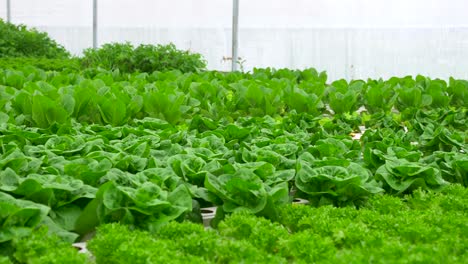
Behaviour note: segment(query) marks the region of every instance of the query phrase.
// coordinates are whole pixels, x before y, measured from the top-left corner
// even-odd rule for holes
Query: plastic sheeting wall
[[[468,79],[468,1],[462,0],[256,0],[250,1],[240,0],[239,56],[246,61],[242,64],[246,70],[256,67],[280,67],[297,68],[314,67],[328,72],[330,79],[347,78],[371,78],[421,74],[443,78],[451,76]],[[230,70],[230,62],[222,59],[231,55],[231,25],[232,0],[99,0],[99,31],[98,43],[130,41],[135,44],[144,43],[174,43],[180,48],[202,53],[207,60],[211,69]],[[45,31],[76,55],[92,45],[92,0],[12,0],[12,22],[33,26]],[[6,17],[6,0],[0,0],[0,17]]]

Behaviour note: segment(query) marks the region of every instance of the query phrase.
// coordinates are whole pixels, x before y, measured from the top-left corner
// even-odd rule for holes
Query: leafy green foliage
[[[260,178],[253,170],[245,169],[241,169],[231,174],[224,174],[218,177],[212,175],[208,175],[205,181],[205,185],[208,190],[218,196],[223,202],[223,210],[226,212],[231,212],[247,210],[249,212],[254,214],[256,213],[273,214],[273,212],[267,212],[270,208],[267,203],[272,203],[276,205],[287,203],[289,199],[288,192],[288,187],[286,184],[282,184],[272,187],[265,185]]]
[[[127,113],[138,116],[144,108],[144,99],[136,87],[126,86],[124,90],[112,86],[112,75],[103,75],[89,80],[78,74],[56,75],[34,69],[30,72],[7,71],[6,86],[1,87],[4,123],[0,126],[0,190],[20,199],[46,206],[49,211],[43,221],[62,238],[71,241],[104,223],[117,222],[148,230],[157,230],[169,221],[200,218],[200,212],[191,205],[220,206],[214,226],[230,213],[244,211],[273,220],[278,219],[278,208],[290,202],[294,196],[308,199],[313,205],[361,206],[372,196],[383,191],[399,195],[408,193],[415,189],[439,190],[449,182],[466,184],[465,152],[466,123],[458,121],[466,114],[466,110],[432,110],[414,114],[419,122],[403,121],[392,115],[392,122],[375,123],[358,141],[347,134],[351,128],[347,122],[356,122],[345,115],[332,117],[293,111],[276,116],[252,117],[240,115],[236,120],[225,118],[214,119],[200,114],[192,116],[178,115],[178,126],[157,118],[132,119]],[[170,72],[158,76],[157,83],[167,79],[183,82],[184,78],[200,78],[196,75]],[[149,75],[134,75],[134,85],[147,84]],[[121,98],[124,111],[116,111],[117,98]],[[14,124],[30,124],[35,122],[45,128],[37,128]],[[90,119],[114,125],[86,124]],[[77,117],[61,120],[63,114]],[[180,97],[193,102],[195,98]]]
[[[4,112],[15,117],[15,123],[47,128],[55,123],[65,123],[72,119],[88,123],[109,124],[117,126],[147,117],[164,119],[172,124],[180,124],[198,116],[216,121],[223,119],[230,122],[246,116],[256,116],[261,117],[268,115],[276,118],[290,113],[305,114],[316,117],[324,129],[330,133],[341,134],[343,129],[352,132],[364,123],[374,126],[379,125],[392,126],[392,129],[403,128],[402,122],[411,122],[415,129],[424,130],[426,119],[446,118],[451,126],[466,127],[463,117],[466,113],[466,108],[453,109],[451,113],[442,113],[452,102],[442,98],[453,96],[457,92],[462,93],[466,87],[462,86],[452,89],[444,88],[443,83],[433,81],[427,90],[417,86],[405,89],[390,81],[379,85],[387,88],[384,94],[377,93],[371,96],[394,103],[402,113],[398,114],[390,113],[391,106],[386,106],[383,113],[379,110],[380,101],[369,105],[369,101],[374,85],[371,81],[366,89],[366,83],[357,80],[349,84],[345,81],[335,82],[327,88],[319,76],[304,80],[297,77],[277,79],[264,79],[259,70],[253,75],[234,73],[222,75],[210,72],[198,74],[176,71],[128,74],[98,70],[85,70],[82,74],[66,72],[56,73],[29,68],[20,70],[8,70],[0,71],[0,84],[8,87],[9,95],[3,104],[10,102],[12,107],[4,108]],[[424,105],[428,110],[421,110],[422,104],[410,101],[423,95],[435,101],[441,96],[440,103]],[[377,112],[371,116],[361,115],[353,111],[365,104],[370,112]],[[338,115],[328,123],[326,102]],[[30,107],[35,101],[37,105],[32,112]],[[311,70],[305,70],[297,74],[304,74]],[[347,93],[351,98],[343,97]],[[411,95],[414,91],[419,95]]]
[[[136,118],[152,117],[164,119],[173,124],[178,124],[197,115],[213,119],[225,118],[228,113],[235,117],[250,115],[261,116],[282,114],[288,108],[311,113],[319,113],[321,102],[320,97],[313,95],[313,100],[305,99],[302,105],[297,99],[301,97],[297,93],[308,96],[305,89],[295,88],[291,91],[283,89],[283,83],[292,85],[291,80],[284,79],[280,82],[264,82],[272,87],[263,99],[258,97],[259,84],[252,80],[231,80],[238,83],[229,84],[231,76],[224,76],[220,84],[213,83],[205,78],[211,78],[211,73],[205,73],[200,75],[190,74],[183,74],[177,71],[163,73],[143,74],[125,74],[102,72],[93,77],[74,73],[66,73],[58,74],[29,68],[21,71],[7,70],[0,72],[0,84],[15,88],[7,92],[14,94],[5,103],[10,101],[12,106],[4,110],[9,114],[16,116],[23,115],[16,123],[36,126],[46,128],[56,123],[66,123],[73,118],[81,122],[117,125],[125,124]],[[272,98],[277,103],[271,103]]]
[[[40,32],[35,29],[29,29],[24,25],[15,25],[11,23],[5,22],[0,18],[0,57],[40,57],[54,59],[59,59],[68,58],[70,55],[63,47],[50,38],[47,33]]]
[[[84,51],[84,56],[82,60],[83,67],[99,67],[110,70],[118,70],[122,72],[146,72],[150,73],[156,71],[164,71],[177,69],[183,72],[198,72],[205,69],[206,63],[200,54],[192,53],[185,51],[178,50],[173,44],[165,45],[140,45],[136,48],[129,43],[115,43],[111,44],[104,44],[100,49],[88,49]]]
[[[16,238],[24,237],[30,235],[33,229],[37,227],[45,218],[50,209],[45,206],[33,203],[33,202],[16,199],[13,197],[0,191],[0,205],[2,209],[0,215],[0,221],[1,225],[0,234],[0,243],[6,242]]]
[[[440,172],[437,168],[412,162],[402,159],[396,159],[390,160],[390,159],[376,171],[376,179],[382,179],[385,183],[389,192],[395,191],[398,193],[402,193],[420,187],[424,189],[439,189],[446,185],[446,183],[441,176]]]
[[[352,205],[358,205],[361,199],[366,198],[370,195],[382,192],[382,190],[372,178],[371,173],[363,167],[356,163],[350,162],[346,160],[332,160],[319,161],[311,160],[307,161],[307,155],[299,159],[297,174],[295,180],[296,187],[318,204],[325,205],[323,204]]]
[[[348,84],[344,79],[333,82],[327,90],[329,101],[330,107],[334,112],[334,113],[339,115],[352,112],[358,109],[359,97],[364,86],[366,82],[360,81],[354,81]]]
[[[381,80],[377,81],[368,81],[368,87],[364,95],[365,105],[369,112],[373,113],[381,111],[387,112],[391,111],[391,110],[395,103],[397,99],[398,94],[393,88],[392,90],[392,85]]]
[[[92,263],[87,255],[78,253],[76,249],[72,248],[68,243],[61,240],[55,236],[48,236],[46,227],[41,229],[34,231],[31,236],[26,237],[15,241],[14,244],[16,251],[13,256],[14,260],[19,263],[59,263],[68,263],[75,264]]]
[[[142,227],[149,230],[155,230],[168,221],[176,219],[184,213],[192,210],[192,201],[187,189],[182,184],[172,192],[169,193],[163,190],[159,186],[149,182],[143,183],[136,188],[132,188],[118,185],[112,182],[108,182],[100,187],[95,199],[86,207],[78,220],[76,224],[76,228],[79,232],[84,233],[91,231],[97,224],[112,222],[119,222]]]
[[[13,263],[9,258],[5,256],[1,256],[0,259],[0,263],[3,264],[9,264]]]
[[[14,57],[5,57],[0,59],[0,69],[10,69],[21,70],[27,67],[35,67],[47,71],[80,71],[81,67],[79,59],[52,59],[48,58]]]
[[[251,243],[224,239],[214,232],[208,231],[204,231],[202,227],[198,225],[187,223],[176,224],[174,223],[164,227],[157,233],[152,234],[140,231],[131,231],[125,226],[113,224],[100,227],[96,237],[91,240],[89,244],[89,248],[96,257],[96,263],[128,263],[129,261],[133,263],[158,263],[162,262],[179,263],[232,263],[245,261],[247,262],[264,263],[270,261],[274,263],[281,263],[279,258],[266,254],[260,250],[252,247]]]
[[[450,82],[447,91],[453,95],[451,99],[451,102],[455,105],[466,107],[468,107],[468,81],[464,80],[455,80],[454,78],[450,78]]]
[[[441,172],[443,179],[449,182],[462,184],[464,187],[468,186],[468,158],[465,154],[458,152],[450,152],[437,151],[433,155],[426,157],[425,162],[430,164],[435,163],[437,164]]]
[[[154,262],[247,262],[251,263],[320,262],[338,263],[363,262],[384,258],[399,262],[390,253],[408,257],[413,262],[431,256],[441,262],[456,262],[464,258],[464,237],[452,234],[465,234],[465,189],[452,184],[467,184],[467,109],[463,105],[464,82],[452,80],[450,84],[420,76],[374,81],[339,81],[326,85],[326,75],[313,70],[257,69],[252,73],[221,73],[217,72],[185,73],[176,70],[150,73],[124,73],[99,69],[56,72],[27,67],[17,70],[0,70],[0,220],[1,253],[12,257],[16,249],[13,241],[27,237],[38,227],[47,226],[50,233],[67,242],[72,242],[97,230],[96,245],[90,244],[99,263]],[[218,206],[216,216],[211,223],[218,230],[206,231],[200,226],[180,221],[203,222],[200,207]],[[306,198],[312,206],[289,205],[294,198]]]
[[[157,240],[145,232],[137,231],[131,231],[127,226],[113,224],[111,225],[105,225],[99,228],[97,236],[88,244],[88,247],[96,258],[96,263],[159,263],[163,262],[178,263],[201,263],[202,259],[192,256],[188,256],[181,252],[175,250],[175,242],[168,239]]]
[[[278,244],[280,240],[289,235],[286,229],[277,223],[273,223],[263,218],[258,218],[248,214],[238,213],[232,215],[219,224],[218,228],[219,232],[222,236],[234,238],[238,240],[245,240],[249,242],[254,246],[267,252],[276,252],[280,249]]]
[[[219,224],[218,230],[205,230],[202,226],[191,223],[170,223],[162,227],[154,234],[131,229],[121,225],[113,224],[100,227],[96,237],[89,242],[89,247],[96,257],[97,263],[122,263],[131,255],[135,260],[144,259],[151,264],[159,258],[166,259],[169,255],[174,263],[186,260],[207,263],[235,263],[239,262],[272,263],[341,263],[377,261],[377,263],[385,263],[389,260],[396,263],[413,263],[434,260],[442,262],[463,263],[467,256],[466,245],[466,221],[467,189],[458,185],[452,185],[440,193],[419,190],[402,198],[386,195],[375,195],[359,210],[351,207],[337,208],[330,206],[323,206],[318,208],[302,205],[281,206],[279,222],[272,222],[263,218],[244,213],[234,213]]]

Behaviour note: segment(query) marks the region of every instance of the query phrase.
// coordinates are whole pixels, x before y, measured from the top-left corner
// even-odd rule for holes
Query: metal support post
[[[238,25],[239,19],[238,21],[239,15],[239,0],[233,0],[233,10],[232,31],[232,71],[236,71],[237,70],[238,58]]]
[[[97,39],[98,32],[97,34],[98,26],[98,0],[93,0],[93,48],[96,49],[98,45],[97,44],[98,40]]]
[[[10,0],[6,0],[6,10],[7,12],[6,17],[7,15],[6,21],[10,23],[11,23],[11,4]]]

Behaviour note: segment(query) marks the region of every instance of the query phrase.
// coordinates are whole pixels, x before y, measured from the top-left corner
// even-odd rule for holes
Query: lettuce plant
[[[345,160],[334,160],[320,161],[308,160],[303,157],[298,162],[297,174],[295,180],[295,184],[298,189],[314,202],[318,204],[326,204],[330,203],[338,205],[344,205],[351,204],[358,205],[370,196],[383,191],[373,178],[369,170],[356,163]]]
[[[419,188],[426,190],[439,190],[448,184],[442,177],[440,170],[436,167],[415,162],[411,162],[405,159],[387,159],[385,164],[378,168],[375,176],[377,180],[384,182],[384,187],[387,192],[392,193],[400,194]]]

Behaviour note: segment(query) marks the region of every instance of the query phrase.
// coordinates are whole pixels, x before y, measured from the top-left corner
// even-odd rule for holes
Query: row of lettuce
[[[468,257],[468,225],[467,217],[468,193],[466,188],[454,184],[440,193],[418,191],[400,198],[389,196],[373,196],[359,211],[349,207],[341,208],[326,206],[315,208],[303,205],[283,206],[279,212],[280,216],[276,222],[241,212],[230,215],[220,222],[216,230],[211,229],[207,230],[200,225],[188,222],[179,223],[171,222],[153,232],[137,230],[130,226],[113,223],[100,226],[95,237],[88,241],[88,253],[82,254],[56,236],[47,236],[46,228],[37,229],[28,238],[16,238],[9,246],[11,259],[18,263],[104,263],[108,264],[129,263],[306,263],[464,263]],[[0,257],[0,263],[13,263],[6,257]]]
[[[46,129],[35,128],[6,123],[0,124],[0,187],[1,219],[0,244],[28,234],[39,225],[48,225],[50,231],[71,242],[95,229],[99,225],[111,222],[118,222],[146,230],[155,231],[172,220],[202,222],[200,207],[218,206],[216,219],[212,222],[214,226],[229,213],[243,211],[276,220],[280,209],[295,197],[307,199],[315,206],[327,205],[360,207],[372,196],[384,193],[398,195],[410,193],[418,188],[437,191],[455,183],[467,186],[468,162],[466,136],[466,109],[440,109],[419,112],[405,129],[391,116],[374,120],[358,141],[347,133],[352,130],[346,119],[339,116],[329,117],[292,113],[279,117],[243,117],[234,122],[212,120],[201,116],[195,116],[182,125],[175,126],[163,120],[151,118],[133,120],[134,124],[118,127],[77,123],[56,125]]]
[[[0,120],[17,124],[45,128],[55,124],[69,123],[73,119],[83,123],[108,124],[117,126],[147,117],[160,118],[172,124],[180,124],[196,115],[216,120],[225,119],[232,121],[244,116],[280,116],[291,111],[316,115],[330,114],[351,116],[357,118],[356,124],[363,123],[356,114],[357,109],[364,108],[369,115],[379,115],[400,112],[401,121],[412,120],[419,110],[458,108],[466,109],[468,105],[468,81],[451,79],[448,83],[442,80],[418,76],[385,80],[351,81],[340,80],[327,84],[327,75],[310,68],[302,71],[286,70],[257,69],[250,73],[232,73],[206,72],[198,74],[177,71],[127,74],[111,71],[94,70],[78,73],[43,71],[33,67],[20,70],[0,70]]]

